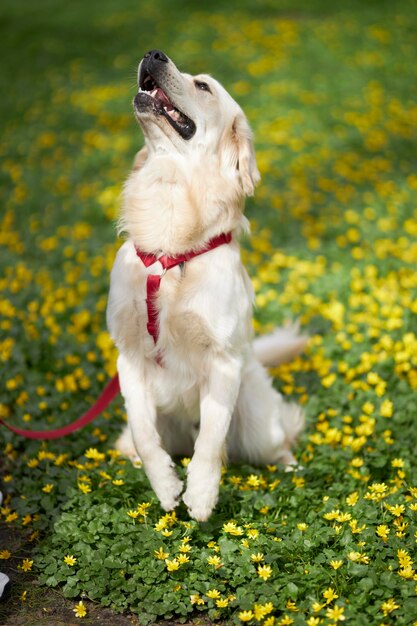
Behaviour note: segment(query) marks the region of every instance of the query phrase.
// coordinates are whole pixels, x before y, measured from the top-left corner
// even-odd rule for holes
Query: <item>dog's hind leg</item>
[[[242,380],[239,395],[227,439],[227,445],[229,460],[233,462],[246,462],[258,465],[263,465],[279,463],[289,466],[298,464],[291,451],[291,446],[302,429],[304,424],[303,410],[294,403],[286,403],[282,397],[272,386],[272,382],[261,364],[254,358],[246,365],[242,375]]]

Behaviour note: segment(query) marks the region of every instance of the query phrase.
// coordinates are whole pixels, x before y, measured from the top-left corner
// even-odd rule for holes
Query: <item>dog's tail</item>
[[[277,328],[271,333],[257,337],[253,343],[254,352],[256,357],[264,366],[271,367],[290,361],[298,355],[303,352],[308,341],[308,336],[299,334],[299,324],[296,322],[285,326]]]

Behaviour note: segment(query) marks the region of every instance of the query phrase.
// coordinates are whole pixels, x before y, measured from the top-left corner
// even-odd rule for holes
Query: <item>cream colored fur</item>
[[[165,510],[172,510],[178,504],[183,488],[172,461],[172,455],[192,455],[188,470],[186,489],[182,496],[192,518],[203,521],[208,519],[218,499],[222,459],[262,464],[280,462],[286,465],[295,463],[290,447],[303,425],[302,411],[295,404],[287,404],[273,387],[257,356],[269,365],[288,360],[303,349],[305,341],[293,326],[253,342],[251,326],[253,294],[250,279],[241,263],[238,239],[241,232],[249,230],[243,214],[244,196],[252,194],[259,180],[250,128],[241,109],[219,83],[209,76],[194,77],[181,73],[170,60],[164,67],[160,85],[175,105],[196,123],[196,133],[191,139],[184,140],[164,117],[149,111],[135,112],[145,136],[145,148],[139,153],[124,189],[120,227],[128,238],[118,252],[112,272],[108,309],[108,328],[119,350],[118,371],[128,417],[128,426],[118,440],[117,447],[130,458],[140,457],[151,484]],[[147,331],[146,281],[148,273],[161,273],[160,263],[146,269],[135,253],[135,244],[147,252],[175,255],[192,249],[199,250],[213,235],[233,231],[233,243],[223,245],[167,272],[162,279],[158,299],[160,330],[157,346]],[[195,80],[209,85],[210,91],[198,89]],[[156,359],[158,353],[164,362],[161,368]]]

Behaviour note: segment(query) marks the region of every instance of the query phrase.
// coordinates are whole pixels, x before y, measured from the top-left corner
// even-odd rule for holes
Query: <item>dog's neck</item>
[[[140,169],[133,171],[125,184],[119,229],[127,234],[130,239],[145,252],[154,253],[162,250],[165,254],[174,255],[200,248],[211,238],[223,232],[235,231],[246,227],[246,220],[243,216],[243,195],[237,176],[227,177],[222,170],[221,164],[216,157],[202,159],[185,159],[164,155],[151,155]]]

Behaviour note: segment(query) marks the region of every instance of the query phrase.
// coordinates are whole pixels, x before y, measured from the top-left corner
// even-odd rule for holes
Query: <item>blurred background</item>
[[[416,191],[417,65],[416,36],[417,18],[416,1],[243,0],[236,4],[213,0],[208,7],[194,2],[119,0],[59,1],[3,0],[0,10],[1,92],[0,104],[1,162],[0,264],[2,293],[0,357],[7,366],[1,377],[6,394],[0,413],[24,420],[52,420],[69,406],[85,406],[82,393],[114,372],[115,353],[104,327],[109,273],[117,246],[114,223],[118,208],[120,190],[142,138],[132,112],[138,62],[149,48],[163,49],[183,71],[213,73],[242,105],[253,127],[262,182],[247,208],[254,234],[244,253],[256,289],[256,330],[260,331],[297,315],[313,334],[342,321],[353,270],[377,263],[382,280],[391,271],[416,262]],[[388,298],[390,318],[398,296],[389,289],[381,299]],[[22,372],[29,373],[28,399],[22,389]]]

